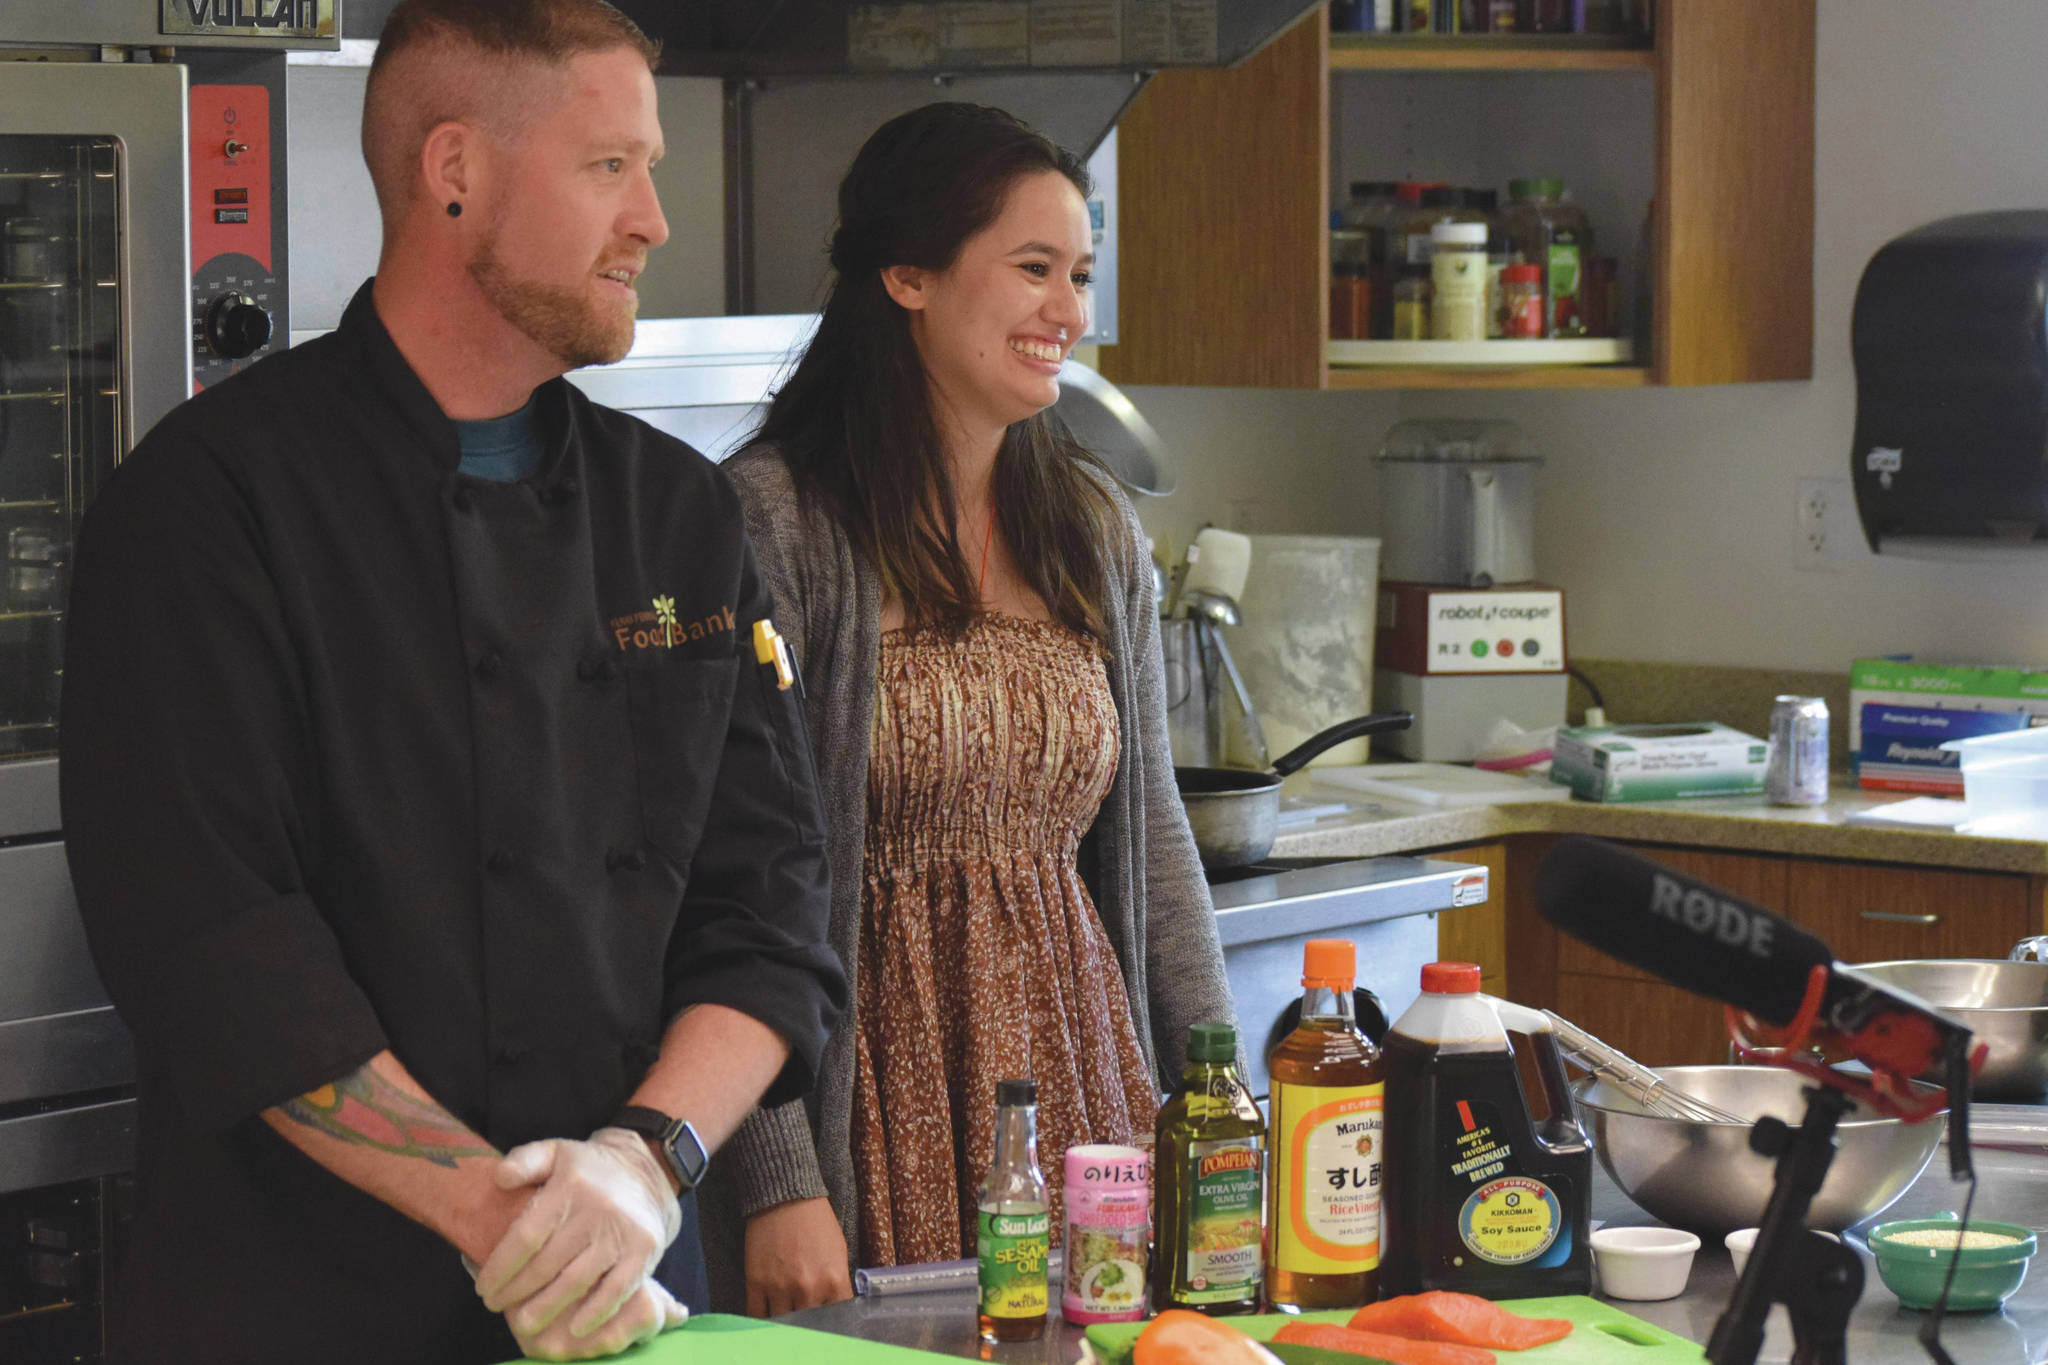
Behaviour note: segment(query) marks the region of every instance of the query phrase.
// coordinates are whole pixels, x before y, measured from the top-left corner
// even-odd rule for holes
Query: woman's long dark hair
[[[1010,188],[1022,176],[1056,170],[1086,196],[1091,184],[1083,163],[1002,110],[963,103],[934,103],[897,117],[869,137],[839,188],[839,220],[829,255],[835,274],[814,338],[754,436],[778,447],[802,496],[819,498],[876,566],[886,595],[902,603],[907,624],[963,624],[981,610],[978,577],[955,537],[956,495],[933,415],[928,378],[905,311],[885,291],[881,272],[896,264],[943,271],[965,241],[994,221]],[[1104,536],[1119,528],[1095,458],[1055,428],[1043,411],[1006,429],[993,471],[993,507],[1018,568],[1058,621],[1106,644]]]

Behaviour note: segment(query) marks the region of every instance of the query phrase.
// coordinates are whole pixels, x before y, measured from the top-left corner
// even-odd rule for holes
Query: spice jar
[[[1432,230],[1431,276],[1433,285],[1430,335],[1437,340],[1484,340],[1487,336],[1487,225],[1483,223],[1451,222],[1437,224]]]
[[[1366,339],[1370,337],[1372,296],[1369,240],[1365,232],[1353,229],[1338,229],[1331,232],[1329,335],[1332,339]]]
[[[1523,263],[1505,266],[1500,273],[1498,319],[1500,335],[1506,338],[1541,338],[1543,331],[1542,270],[1536,265]]]
[[[1406,218],[1402,256],[1403,263],[1413,266],[1428,267],[1431,247],[1429,231],[1439,222],[1455,221],[1459,218],[1463,200],[1462,191],[1446,185],[1437,184],[1421,187],[1419,197],[1419,204]]]
[[[1426,269],[1418,266],[1404,266],[1392,290],[1392,317],[1391,338],[1397,340],[1424,340],[1430,336],[1430,278]]]
[[[1585,335],[1582,298],[1583,262],[1591,257],[1593,235],[1583,211],[1569,199],[1561,180],[1528,178],[1510,181],[1511,202],[1507,212],[1510,241],[1524,261],[1538,265],[1544,272],[1544,335],[1560,337]]]

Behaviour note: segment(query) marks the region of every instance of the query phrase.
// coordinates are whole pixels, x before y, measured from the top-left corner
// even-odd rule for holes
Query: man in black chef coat
[[[601,0],[406,0],[387,25],[365,100],[364,145],[384,216],[383,258],[333,334],[266,360],[167,416],[108,483],[82,527],[71,608],[62,754],[65,829],[81,909],[107,989],[136,1035],[140,1076],[139,1213],[111,1315],[117,1361],[453,1362],[607,1354],[680,1318],[661,1280],[689,1272],[696,1238],[676,1197],[755,1102],[801,1094],[844,1001],[844,977],[825,940],[827,892],[819,801],[800,714],[766,628],[770,604],[725,477],[678,441],[585,399],[561,373],[622,355],[632,339],[635,278],[667,232],[648,173],[661,152],[648,41]]]

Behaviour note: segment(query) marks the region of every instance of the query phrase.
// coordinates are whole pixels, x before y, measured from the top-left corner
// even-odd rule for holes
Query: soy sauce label
[[[993,1318],[1034,1318],[1046,1314],[1049,1301],[1047,1266],[1049,1247],[1049,1214],[1044,1211],[1014,1214],[994,1213],[984,1210],[979,1213],[977,1254],[981,1312]]]
[[[1274,1184],[1275,1264],[1283,1270],[1300,1273],[1359,1273],[1379,1265],[1384,1085],[1317,1087],[1274,1083],[1274,1128],[1284,1146],[1278,1153]]]
[[[1455,1121],[1442,1125],[1440,1131],[1450,1135],[1445,1153],[1454,1184],[1477,1185],[1505,1173],[1511,1154],[1508,1133],[1500,1122],[1498,1112],[1494,1105],[1480,1101],[1459,1099],[1455,1101],[1450,1118]]]
[[[1186,1185],[1190,1202],[1187,1260],[1188,1291],[1180,1297],[1187,1303],[1235,1302],[1244,1299],[1262,1277],[1263,1214],[1265,1153],[1259,1137],[1190,1142]]]
[[[1522,1265],[1540,1258],[1556,1241],[1564,1218],[1557,1195],[1542,1181],[1524,1177],[1511,1177],[1492,1182],[1475,1191],[1460,1209],[1458,1228],[1462,1242],[1480,1259],[1496,1265]]]

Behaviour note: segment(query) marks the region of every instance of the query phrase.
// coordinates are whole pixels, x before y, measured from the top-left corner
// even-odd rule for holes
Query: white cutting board
[[[1373,794],[1421,805],[1444,807],[1560,800],[1570,800],[1570,788],[1541,779],[1447,764],[1420,762],[1318,767],[1307,770],[1317,784]]]

